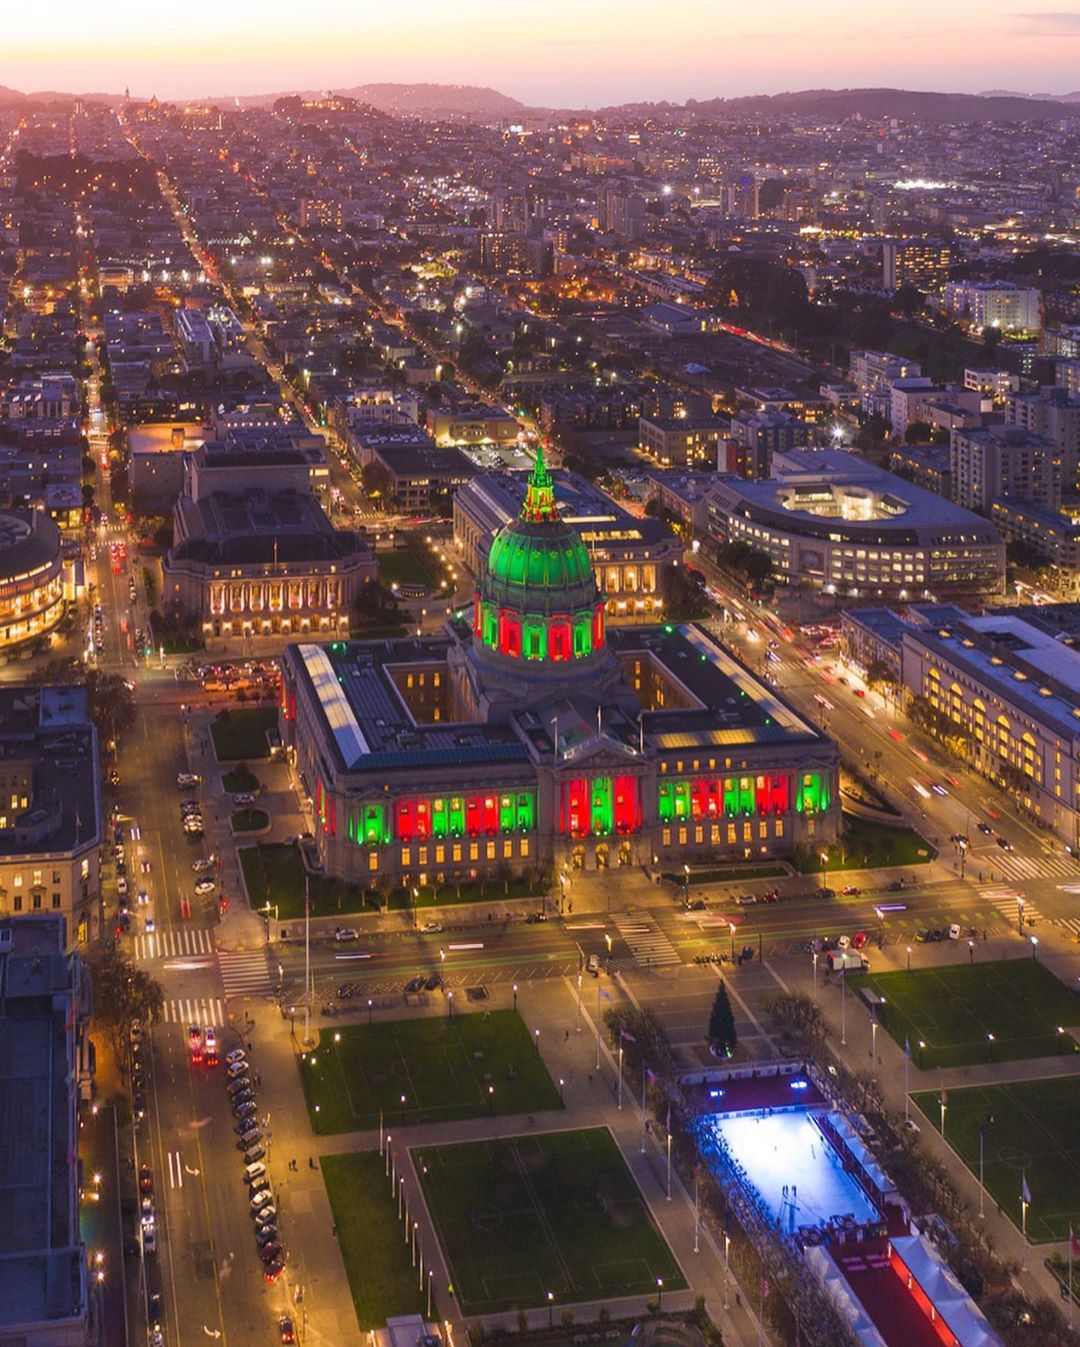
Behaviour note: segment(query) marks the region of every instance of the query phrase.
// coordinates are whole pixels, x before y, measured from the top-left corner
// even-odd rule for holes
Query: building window
[[[523,858],[527,858],[530,854],[530,839],[524,836],[520,841],[520,856]]]
[[[492,861],[496,859],[496,845],[494,841],[488,841],[485,848],[487,861]]]
[[[401,847],[401,865],[404,869],[411,865],[411,847]]]
[[[513,856],[513,841],[510,839],[505,839],[503,843],[503,855],[504,859],[511,859]]]
[[[372,850],[368,855],[368,868],[369,872],[374,873],[378,871],[379,865],[379,860],[378,853]]]
[[[61,894],[57,891],[53,891],[51,899],[53,909],[59,909],[61,905]]]
[[[14,896],[13,903],[13,912],[21,912],[23,909],[22,895],[18,894]]]
[[[469,843],[469,860],[476,862],[479,858],[479,847],[477,842],[474,841]]]
[[[662,829],[661,840],[662,847],[670,847],[672,842],[672,831],[669,827]]]

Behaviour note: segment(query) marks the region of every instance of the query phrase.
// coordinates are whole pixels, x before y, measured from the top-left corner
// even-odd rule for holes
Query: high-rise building
[[[1056,509],[1060,507],[1062,484],[1062,453],[1043,436],[1033,434],[1019,426],[996,426],[952,431],[950,446],[950,463],[953,500],[966,508],[987,513],[996,498],[1002,497],[1028,500]]]
[[[945,284],[943,295],[943,309],[966,323],[971,330],[978,332],[991,327],[1000,329],[1003,333],[1036,334],[1042,330],[1042,294],[1037,288],[1016,286],[1004,281],[956,281]]]
[[[886,290],[895,291],[905,284],[910,284],[923,293],[939,293],[948,279],[949,269],[953,260],[951,248],[946,243],[924,239],[886,240],[882,248],[883,270],[883,285]]]
[[[862,350],[850,352],[850,376],[859,393],[861,405],[866,412],[891,416],[891,387],[896,381],[920,377],[923,372],[918,363],[888,352]]]

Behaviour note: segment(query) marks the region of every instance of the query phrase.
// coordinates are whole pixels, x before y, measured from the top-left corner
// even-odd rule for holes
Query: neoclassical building
[[[54,522],[39,510],[14,510],[0,513],[0,649],[43,635],[59,624],[65,610],[64,585],[60,531]]]
[[[834,839],[840,819],[837,750],[822,732],[696,625],[607,627],[603,594],[582,535],[559,516],[548,471],[539,455],[518,516],[497,533],[481,569],[470,620],[456,620],[437,638],[375,642],[298,643],[288,646],[283,659],[282,734],[317,816],[316,841],[326,872],[367,889],[446,884],[525,871],[772,858]]]

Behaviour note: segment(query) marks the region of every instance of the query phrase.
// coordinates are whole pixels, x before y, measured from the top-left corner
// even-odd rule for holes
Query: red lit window
[[[499,615],[499,652],[514,658],[521,658],[521,623],[517,615],[511,612],[501,611]]]
[[[415,805],[410,801],[400,801],[395,805],[396,827],[396,834],[403,843],[410,843],[416,832]]]
[[[638,783],[636,777],[626,776],[615,777],[614,788],[614,823],[616,832],[625,834],[636,831],[640,822],[640,813],[638,805]]]
[[[549,656],[552,661],[567,661],[571,659],[571,622],[565,618],[558,618],[552,620],[549,626],[548,639],[548,648]]]
[[[421,840],[427,840],[431,834],[431,811],[430,802],[426,800],[417,801],[415,808],[416,826],[416,836]]]
[[[605,611],[603,605],[598,605],[593,614],[593,643],[594,649],[599,649],[604,645],[605,629]]]
[[[483,797],[469,796],[466,802],[466,831],[469,837],[479,836],[483,826]]]
[[[563,806],[561,822],[562,831],[573,836],[588,836],[590,816],[589,812],[590,794],[587,781],[581,779],[573,779],[562,784],[562,800]]]

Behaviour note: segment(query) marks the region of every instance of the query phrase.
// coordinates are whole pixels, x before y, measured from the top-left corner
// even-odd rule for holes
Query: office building
[[[887,240],[882,244],[883,289],[894,292],[904,285],[910,285],[925,294],[939,293],[948,279],[953,257],[951,246],[943,242],[924,239]]]
[[[985,328],[994,327],[1007,334],[1026,335],[1038,334],[1042,327],[1042,294],[1037,288],[1016,286],[1004,281],[956,281],[945,284],[941,307],[974,332],[981,333]]]
[[[950,471],[953,502],[967,509],[987,514],[995,498],[1006,497],[1027,500],[1055,509],[1060,506],[1062,489],[1062,452],[1042,436],[1033,434],[1018,426],[995,426],[952,431],[950,443]]]
[[[889,418],[891,411],[891,391],[893,384],[900,380],[918,378],[922,372],[919,363],[885,352],[867,350],[851,351],[850,360],[850,378],[858,392],[862,409],[869,414],[876,413]]]

